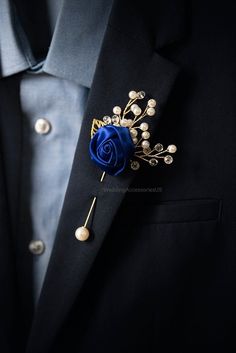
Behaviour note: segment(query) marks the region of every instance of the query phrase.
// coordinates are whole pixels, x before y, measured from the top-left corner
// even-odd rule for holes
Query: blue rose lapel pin
[[[145,162],[154,168],[161,159],[166,164],[170,164],[174,161],[172,155],[177,151],[177,147],[171,143],[165,150],[162,144],[158,143],[151,147],[149,140],[151,136],[149,128],[148,122],[142,120],[146,117],[151,119],[155,116],[157,103],[155,99],[149,99],[143,110],[137,102],[145,99],[145,92],[129,91],[129,100],[123,111],[119,106],[113,107],[113,116],[104,116],[102,120],[93,119],[91,130],[91,139],[89,147],[90,156],[92,160],[103,172],[101,176],[100,182],[103,182],[106,173],[113,176],[119,175],[130,165],[131,169],[135,171],[139,169],[141,162]],[[96,195],[94,197],[84,225],[78,228],[75,233],[76,238],[81,241],[87,240],[89,236],[89,231],[87,227],[88,222],[96,201]]]
[[[132,91],[128,94],[130,99],[123,112],[120,106],[115,106],[113,109],[114,116],[104,116],[102,120],[94,119],[91,130],[90,154],[91,158],[105,173],[116,176],[123,172],[130,162],[132,170],[139,170],[141,161],[148,162],[150,166],[156,166],[161,159],[167,164],[171,164],[173,161],[171,154],[175,153],[177,149],[175,145],[169,145],[165,150],[160,142],[151,149],[149,140],[151,136],[149,130],[149,126],[147,122],[142,122],[145,117],[153,118],[156,112],[156,101],[153,99],[149,99],[146,106],[142,111],[136,100],[143,100],[146,93],[142,91],[138,92]]]

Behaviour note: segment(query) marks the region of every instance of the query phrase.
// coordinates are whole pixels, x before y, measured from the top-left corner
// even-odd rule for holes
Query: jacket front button
[[[36,255],[40,255],[44,252],[45,248],[45,243],[44,245],[43,241],[39,240],[32,240],[29,244],[29,250],[32,254]]]

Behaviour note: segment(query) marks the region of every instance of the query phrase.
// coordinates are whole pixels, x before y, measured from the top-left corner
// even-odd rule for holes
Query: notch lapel
[[[21,348],[22,338],[24,334],[23,330],[18,330],[17,327],[19,324],[18,320],[19,316],[19,303],[17,299],[18,290],[17,285],[17,278],[15,269],[14,246],[12,240],[10,222],[7,199],[5,178],[3,174],[4,168],[3,169],[4,164],[2,161],[1,150],[0,153],[0,241],[1,245],[0,250],[0,279],[1,283],[0,300],[0,318],[1,334],[0,332],[1,347],[2,351],[8,353]],[[16,332],[15,339],[12,341],[12,332]],[[20,337],[19,331],[23,335]]]
[[[128,100],[128,91],[133,90],[143,90],[159,102],[159,117],[166,102],[179,70],[177,66],[162,57],[154,51],[154,41],[149,32],[150,26],[146,23],[141,10],[124,1],[116,1],[113,7],[90,93],[87,107],[83,122],[69,182],[53,251],[38,306],[29,341],[27,353],[47,353],[81,289],[91,267],[107,233],[124,196],[124,193],[115,193],[103,192],[103,187],[127,189],[135,174],[128,168],[121,176],[113,177],[107,175],[103,183],[99,182],[101,172],[90,159],[88,148],[90,140],[90,131],[93,118],[101,119],[105,115],[110,114],[114,105],[125,106]],[[75,238],[74,234],[77,227],[83,225],[94,195],[98,196],[92,219],[93,236],[86,242],[80,242]],[[153,131],[158,121],[155,117],[151,122],[151,131]],[[172,33],[176,33],[175,27]]]
[[[5,339],[9,339],[9,345],[14,344],[20,349],[20,344],[24,345],[28,337],[28,332],[32,322],[33,308],[31,270],[31,257],[26,246],[28,242],[27,236],[31,236],[22,230],[23,220],[26,219],[22,216],[20,197],[20,190],[19,186],[22,181],[21,160],[23,150],[22,137],[22,123],[19,96],[19,75],[14,75],[11,77],[0,79],[0,93],[1,101],[6,103],[1,105],[0,114],[0,242],[1,246],[0,255],[0,273],[2,289],[0,297],[0,301],[2,305],[0,319],[6,322],[1,327],[9,328],[10,332],[5,332]],[[20,327],[17,331],[15,342],[11,342],[9,338],[13,331],[13,325],[19,325],[18,319],[21,317],[21,323]],[[8,319],[4,318],[4,309],[8,314]],[[11,326],[6,323],[12,320]],[[11,100],[13,104],[6,104]],[[20,340],[17,339],[17,333],[20,338]],[[24,312],[23,319],[21,313]]]

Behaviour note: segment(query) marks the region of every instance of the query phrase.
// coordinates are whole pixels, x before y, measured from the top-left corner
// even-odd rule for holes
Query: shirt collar
[[[2,0],[1,4],[0,19],[0,77],[6,77],[25,70],[30,67],[30,60],[31,58],[27,58],[26,50],[24,51],[22,50],[19,36],[22,34],[19,30],[19,24],[15,15],[15,10],[9,0]]]
[[[102,0],[98,1],[90,0],[64,0],[57,21],[49,50],[44,62],[42,70],[47,73],[55,76],[70,80],[87,87],[91,86],[96,66],[107,24],[111,8],[112,1],[108,0]],[[0,25],[0,76],[5,77],[30,69],[37,64],[32,54],[26,37],[19,23],[16,12],[9,0],[1,0]]]

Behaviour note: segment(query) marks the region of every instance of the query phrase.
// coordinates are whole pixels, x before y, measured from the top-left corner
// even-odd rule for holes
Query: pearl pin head
[[[75,236],[77,240],[81,241],[85,241],[89,238],[90,234],[88,228],[87,228],[83,226],[82,226],[78,228],[77,228],[75,232]]]

